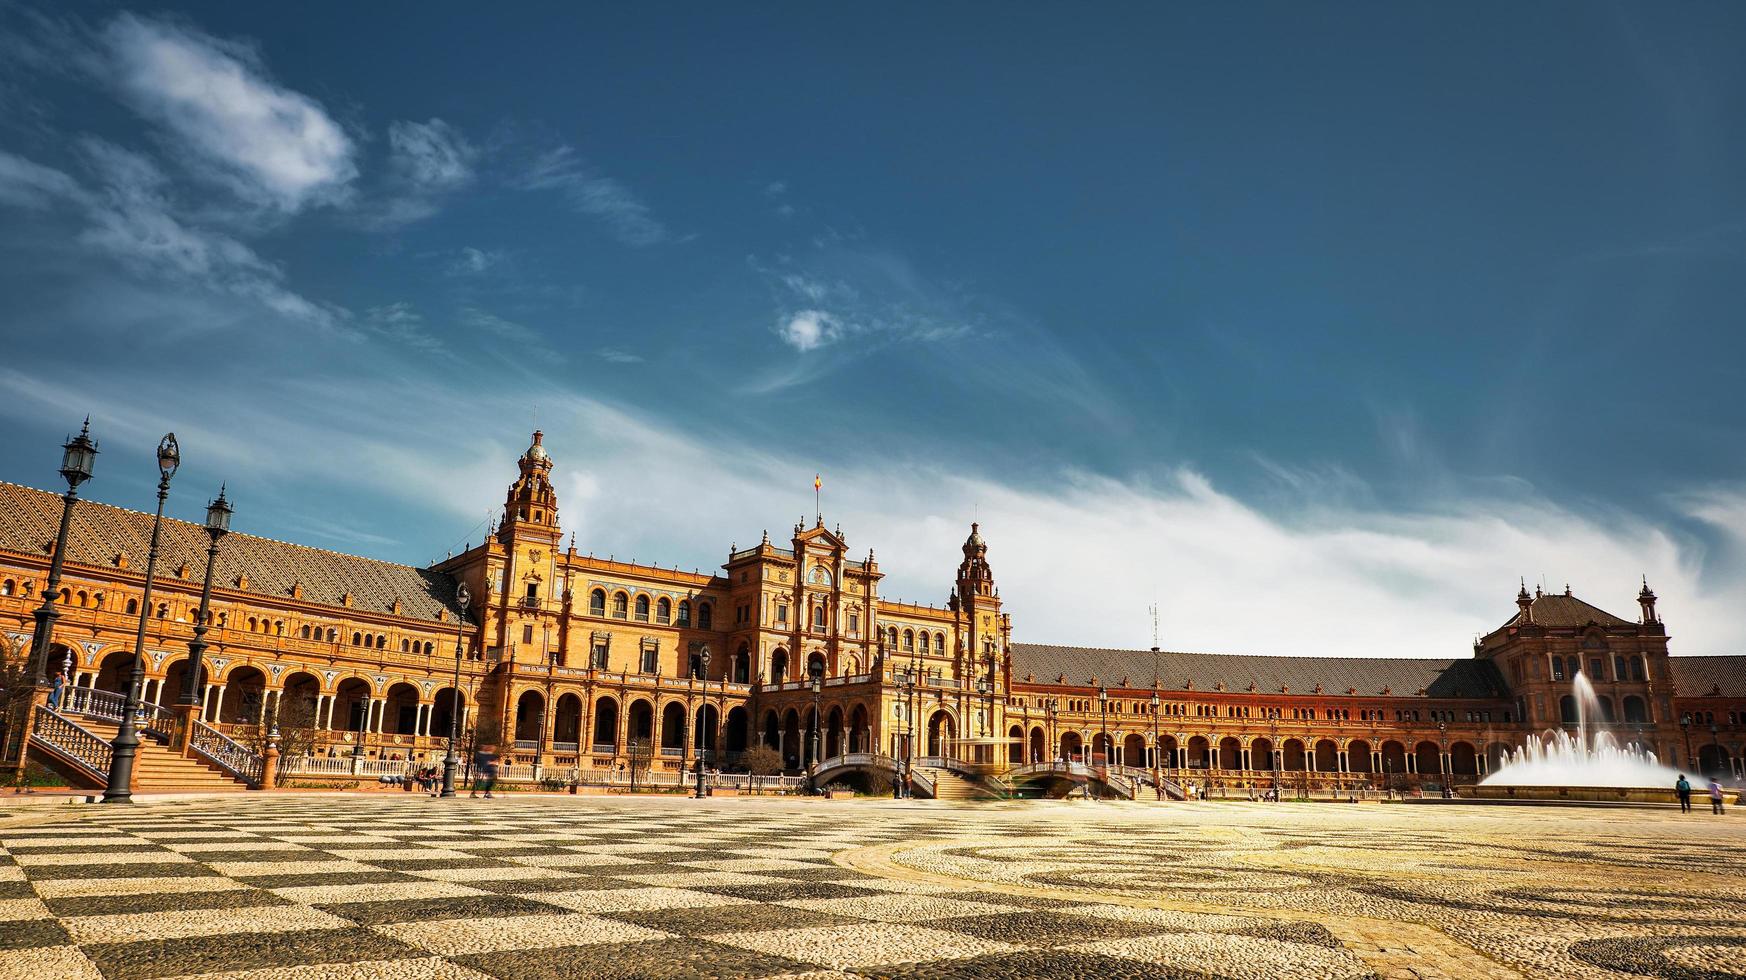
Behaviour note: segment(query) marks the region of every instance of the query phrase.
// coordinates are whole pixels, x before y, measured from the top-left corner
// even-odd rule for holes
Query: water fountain
[[[1478,785],[1475,795],[1486,798],[1660,801],[1673,800],[1673,787],[1680,773],[1660,763],[1655,755],[1636,742],[1621,745],[1610,731],[1598,730],[1595,723],[1603,718],[1598,697],[1586,676],[1578,671],[1573,684],[1577,713],[1576,734],[1560,730],[1529,736],[1521,749],[1508,751],[1502,765]]]

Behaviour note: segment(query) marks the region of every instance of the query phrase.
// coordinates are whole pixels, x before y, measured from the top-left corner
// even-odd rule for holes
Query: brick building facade
[[[201,720],[223,732],[273,713],[290,698],[315,708],[317,756],[426,761],[441,752],[452,712],[519,763],[557,772],[617,769],[632,753],[647,753],[656,771],[676,771],[699,758],[728,769],[750,745],[770,745],[797,771],[817,757],[869,752],[898,757],[947,756],[997,768],[1067,760],[1159,770],[1240,787],[1283,779],[1314,788],[1476,781],[1529,733],[1573,725],[1572,678],[1581,669],[1601,698],[1602,727],[1677,764],[1739,778],[1746,739],[1746,657],[1668,656],[1668,635],[1645,583],[1637,620],[1619,618],[1566,593],[1517,594],[1515,616],[1475,643],[1471,656],[1449,660],[1237,656],[1014,643],[983,538],[973,524],[945,604],[930,607],[885,599],[875,552],[853,552],[842,530],[796,523],[788,540],[730,549],[718,573],[702,574],[598,558],[565,541],[543,436],[535,433],[487,542],[423,569],[234,533],[223,541],[215,577]],[[119,692],[127,684],[151,515],[81,501],[70,533],[52,661],[77,687]],[[144,700],[169,707],[181,694],[207,542],[199,526],[167,519],[146,643]],[[0,652],[16,656],[27,649],[60,515],[57,494],[0,483]],[[455,598],[462,582],[474,599],[464,618]]]

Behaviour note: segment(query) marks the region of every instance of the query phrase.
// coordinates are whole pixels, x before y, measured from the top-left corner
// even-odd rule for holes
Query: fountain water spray
[[[1504,764],[1480,784],[1499,786],[1671,788],[1680,773],[1660,763],[1656,756],[1635,742],[1621,746],[1610,731],[1598,731],[1590,735],[1591,720],[1602,721],[1599,701],[1589,680],[1579,670],[1573,684],[1577,713],[1576,736],[1561,730],[1550,730],[1541,735],[1529,735],[1522,749],[1506,752]]]

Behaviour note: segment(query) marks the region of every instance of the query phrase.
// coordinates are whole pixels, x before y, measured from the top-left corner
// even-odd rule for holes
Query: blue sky
[[[458,9],[414,16],[397,5],[0,5],[0,479],[50,486],[59,437],[88,411],[105,446],[92,497],[146,507],[156,436],[175,428],[188,455],[171,510],[192,517],[220,479],[236,490],[239,529],[417,564],[478,539],[531,427],[541,426],[558,461],[565,522],[584,550],[707,569],[767,527],[780,538],[811,505],[811,475],[824,472],[826,519],[880,553],[893,595],[943,602],[966,523],[982,519],[1021,640],[1146,645],[1151,602],[1162,605],[1166,645],[1247,652],[1463,656],[1472,634],[1506,619],[1518,575],[1629,613],[1640,573],[1659,588],[1679,653],[1739,652],[1746,635],[1746,399],[1746,7],[1550,3],[1533,5],[1207,5],[826,7]]]

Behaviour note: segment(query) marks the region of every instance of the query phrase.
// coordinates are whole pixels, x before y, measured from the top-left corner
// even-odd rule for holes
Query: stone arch
[[[610,695],[602,695],[596,698],[593,711],[592,746],[595,751],[616,751],[619,716],[619,701]]]
[[[1207,737],[1197,735],[1189,738],[1187,745],[1187,767],[1194,769],[1210,769],[1213,765],[1212,748]]]
[[[844,717],[840,705],[832,705],[826,714],[824,728],[822,735],[822,758],[830,758],[843,754],[842,743],[842,729]]]
[[[725,752],[742,752],[749,746],[749,715],[747,709],[740,704],[728,710],[724,734]]]
[[[94,684],[95,689],[118,694],[126,694],[132,670],[133,654],[131,650],[115,650],[102,655],[97,661],[97,669]]]
[[[417,733],[420,710],[419,689],[411,683],[401,682],[391,686],[385,695],[381,718],[381,731],[388,734],[413,735]]]
[[[447,739],[452,726],[456,729],[457,739],[460,735],[460,722],[465,717],[467,702],[465,693],[452,687],[444,687],[436,692],[433,701],[431,724],[429,730],[432,735]]]
[[[1716,743],[1700,746],[1697,755],[1699,771],[1703,777],[1723,779],[1731,777],[1731,756],[1727,749]]]
[[[1414,750],[1415,760],[1417,771],[1421,776],[1441,775],[1441,756],[1437,743],[1425,740],[1417,743]]]
[[[773,684],[781,684],[786,682],[788,678],[789,661],[787,649],[778,646],[771,652],[769,681]]]
[[[1296,738],[1289,738],[1281,745],[1282,769],[1286,771],[1299,772],[1305,771],[1307,767],[1306,750],[1303,740]]]
[[[824,677],[828,674],[827,658],[821,650],[814,650],[808,656],[805,676],[800,679],[806,679],[816,676]]]
[[[1382,765],[1384,774],[1390,776],[1397,776],[1407,771],[1408,766],[1406,748],[1402,742],[1394,740],[1385,740],[1381,747]]]
[[[1029,761],[1033,763],[1039,763],[1047,760],[1047,736],[1043,726],[1032,726],[1029,737]]]
[[[864,704],[856,703],[851,710],[849,718],[849,752],[864,752],[870,750],[872,743],[868,710]]]
[[[1477,776],[1479,771],[1477,751],[1474,745],[1464,740],[1453,742],[1450,747],[1450,767],[1452,774],[1460,776]]]
[[[252,665],[243,664],[232,667],[222,678],[224,690],[217,721],[227,724],[255,724],[261,722],[264,708],[267,680],[264,671]]]
[[[1274,771],[1276,767],[1275,753],[1273,742],[1268,737],[1260,737],[1252,740],[1250,747],[1250,764],[1252,769],[1260,771]]]
[[[679,701],[669,701],[661,710],[661,735],[660,746],[663,754],[683,754],[686,723],[686,712],[684,707]],[[670,750],[678,750],[676,753]]]
[[[1128,733],[1122,741],[1122,761],[1124,765],[1140,768],[1149,768],[1150,764],[1147,755],[1145,738],[1138,733]]]
[[[537,690],[529,689],[523,691],[516,699],[514,714],[513,730],[516,747],[522,749],[532,749],[537,746],[542,736],[547,704],[545,695]]]
[[[1228,771],[1236,771],[1243,769],[1242,760],[1241,744],[1238,739],[1232,736],[1226,736],[1221,739],[1218,746],[1217,768]]]
[[[1060,755],[1062,760],[1070,762],[1077,761],[1083,761],[1083,741],[1079,733],[1075,731],[1064,731],[1060,737]]]
[[[579,752],[581,743],[581,730],[583,702],[581,697],[573,692],[565,692],[558,697],[554,706],[552,739],[554,751],[571,752]]]
[[[654,706],[647,698],[638,697],[630,703],[627,715],[627,725],[626,736],[627,746],[631,743],[639,743],[653,749],[655,733]]]
[[[1350,742],[1347,748],[1347,754],[1348,768],[1350,772],[1369,774],[1373,769],[1373,752],[1369,741],[1358,739]]]
[[[706,701],[697,708],[694,717],[693,744],[694,752],[709,761],[713,760],[717,744],[717,733],[720,726],[720,709],[714,704]]]
[[[331,710],[332,728],[345,731],[360,732],[365,731],[366,710],[374,694],[373,688],[369,681],[356,677],[347,677],[339,681],[335,689],[334,704]]]
[[[957,720],[950,710],[942,707],[935,710],[929,717],[927,724],[927,735],[928,755],[938,756],[948,754],[957,737]]]
[[[1316,741],[1314,748],[1314,760],[1317,771],[1330,773],[1339,771],[1338,749],[1335,741],[1324,738]]]
[[[1644,699],[1637,695],[1625,695],[1622,700],[1623,721],[1627,723],[1648,723],[1647,705]]]
[[[187,679],[186,674],[190,659],[184,655],[167,666],[162,685],[158,703],[167,707],[180,703],[187,687]],[[209,675],[204,661],[200,669],[196,684],[194,703],[199,704],[205,690]]]

